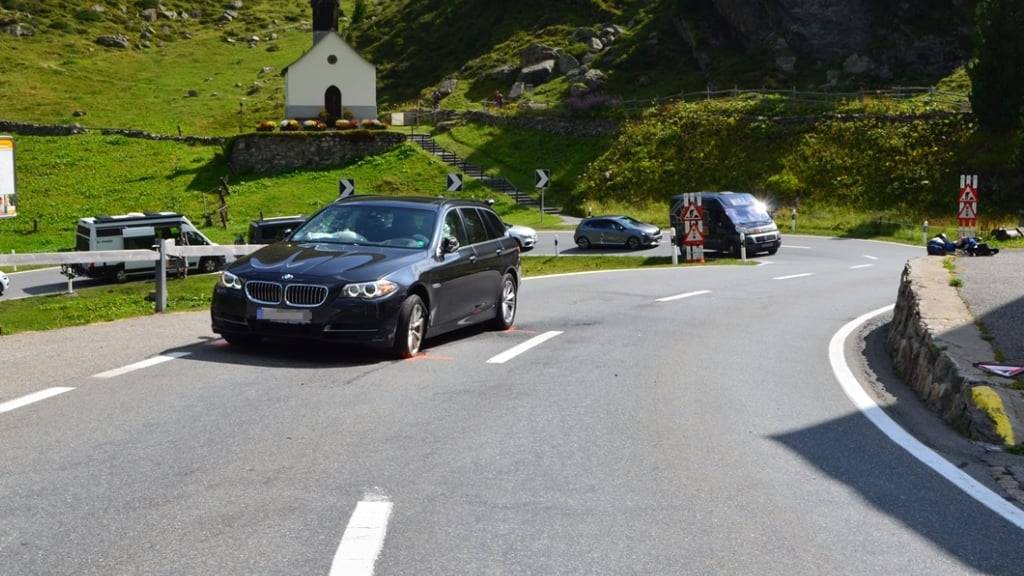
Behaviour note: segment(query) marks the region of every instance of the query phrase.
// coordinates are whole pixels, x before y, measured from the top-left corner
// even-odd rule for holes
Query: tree
[[[1024,113],[1024,33],[1024,3],[1019,0],[980,0],[976,14],[977,28],[975,60],[967,69],[973,85],[971,99],[972,105],[981,125],[992,132],[1008,132],[1021,127],[1021,118]]]
[[[367,9],[366,0],[356,0],[353,9],[351,20],[351,25],[357,25],[366,18]]]

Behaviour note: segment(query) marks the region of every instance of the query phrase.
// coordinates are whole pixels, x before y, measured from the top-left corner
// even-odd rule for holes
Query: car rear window
[[[476,209],[469,208],[465,208],[461,210],[466,227],[467,234],[469,238],[469,244],[474,244],[486,242],[490,239],[487,229],[479,213]]]

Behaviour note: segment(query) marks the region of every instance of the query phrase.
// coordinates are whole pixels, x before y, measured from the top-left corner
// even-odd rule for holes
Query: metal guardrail
[[[224,257],[228,262],[262,249],[262,245],[175,246],[172,240],[160,240],[155,250],[135,250],[14,254],[0,254],[0,265],[59,265],[66,267],[73,265],[120,262],[157,262],[156,275],[155,312],[161,313],[166,311],[167,301],[167,283],[168,259],[173,258],[200,257]],[[66,275],[68,279],[68,294],[73,291],[74,273],[69,271]]]

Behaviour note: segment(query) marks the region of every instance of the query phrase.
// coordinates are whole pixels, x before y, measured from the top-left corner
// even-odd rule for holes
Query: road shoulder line
[[[847,339],[862,326],[873,318],[893,310],[895,305],[890,305],[865,314],[849,322],[833,335],[828,347],[829,359],[835,377],[846,395],[862,414],[877,428],[891,440],[924,464],[953,484],[977,501],[1020,529],[1024,530],[1024,512],[979,482],[909,434],[887,414],[869,395],[854,375],[846,361],[844,349]]]
[[[392,512],[393,504],[385,499],[368,499],[359,502],[351,516],[332,562],[329,576],[372,576],[386,536],[387,526]]]
[[[564,333],[560,331],[549,331],[528,340],[514,347],[487,360],[487,364],[503,364],[551,339]]]
[[[110,379],[132,372],[161,364],[170,361],[191,355],[191,352],[171,352],[169,353],[160,355],[138,362],[125,366],[93,375],[93,378],[102,379]]]
[[[11,400],[6,402],[0,403],[0,413],[9,412],[52,397],[71,391],[75,390],[75,388],[69,387],[52,387]]]
[[[702,290],[700,291],[695,291],[662,298],[656,300],[656,302],[661,303],[670,302],[702,295],[710,294],[712,292],[709,290]]]

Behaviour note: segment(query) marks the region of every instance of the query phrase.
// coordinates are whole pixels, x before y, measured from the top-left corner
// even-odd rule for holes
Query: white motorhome
[[[76,251],[98,251],[152,249],[159,239],[173,239],[177,245],[202,246],[215,244],[204,235],[183,215],[171,212],[148,212],[111,216],[99,216],[79,219],[76,233]],[[78,273],[93,278],[107,278],[122,282],[133,276],[154,274],[156,262],[105,262],[74,267]],[[189,270],[204,273],[211,273],[223,266],[225,258],[221,257],[188,257],[187,262]]]

